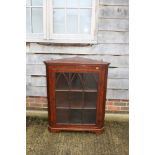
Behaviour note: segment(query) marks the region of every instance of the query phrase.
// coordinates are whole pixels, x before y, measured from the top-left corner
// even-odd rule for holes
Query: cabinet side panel
[[[48,90],[47,88],[48,92],[47,91],[48,95],[48,111],[49,125],[52,126],[55,124],[55,90],[54,92],[55,88],[55,78],[53,70],[50,68],[48,68],[47,71],[47,76],[48,86]]]
[[[103,78],[102,82],[103,86],[102,97],[103,101],[101,102],[103,103],[102,106],[102,111],[103,109],[102,116],[102,126],[104,126],[105,111],[106,97],[107,88],[107,84],[108,70],[108,65],[107,65],[103,67],[102,74]]]
[[[47,82],[46,80],[47,84],[47,91],[48,105],[48,122],[50,126],[52,125],[51,122],[52,121],[51,118],[51,103],[50,90],[50,73],[49,68],[46,64],[46,70]]]
[[[100,86],[99,93],[99,101],[98,114],[97,112],[98,118],[98,125],[99,127],[103,127],[104,125],[105,108],[106,95],[107,83],[107,76],[108,66],[102,66],[101,73],[100,71],[100,76],[99,81],[100,79],[99,84],[100,84],[99,88]]]

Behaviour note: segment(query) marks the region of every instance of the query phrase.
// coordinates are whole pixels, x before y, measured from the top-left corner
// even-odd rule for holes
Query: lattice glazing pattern
[[[90,89],[93,90],[97,90],[98,74],[96,73],[56,73],[56,87],[57,91],[59,89],[67,89],[71,90],[76,89],[74,90],[78,89],[77,90],[79,89],[84,91],[85,90],[86,92],[87,88],[89,91]]]

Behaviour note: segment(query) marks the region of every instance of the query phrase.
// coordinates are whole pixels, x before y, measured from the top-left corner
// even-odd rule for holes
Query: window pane
[[[43,0],[32,0],[32,6],[42,6],[43,4]]]
[[[92,5],[92,0],[80,0],[80,7],[91,7]]]
[[[67,0],[67,7],[78,7],[78,0]]]
[[[31,21],[30,14],[30,8],[26,8],[26,33],[30,33],[31,31],[31,24],[30,19]]]
[[[32,8],[32,32],[35,33],[42,33],[43,31],[43,13],[42,8]]]
[[[65,33],[65,14],[64,9],[54,9],[53,18],[54,26],[54,30],[53,28],[54,33]]]
[[[67,12],[67,33],[73,34],[78,33],[78,11],[75,9],[68,9]]]
[[[31,0],[26,0],[26,6],[31,6]]]
[[[65,0],[53,0],[53,6],[56,7],[65,7]]]
[[[91,10],[89,9],[84,9],[80,10],[80,33],[82,33],[89,34],[91,30]]]

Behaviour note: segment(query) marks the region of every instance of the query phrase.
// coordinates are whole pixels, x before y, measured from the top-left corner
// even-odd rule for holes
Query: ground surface
[[[47,120],[42,118],[27,117],[27,132],[26,130],[27,138],[27,155],[128,155],[128,143],[129,139],[128,135],[128,131],[129,125],[128,127],[128,122],[124,122],[106,121],[105,124],[105,131],[103,134],[96,136],[96,135],[92,133],[78,132],[67,132],[53,133],[49,133],[47,129]]]

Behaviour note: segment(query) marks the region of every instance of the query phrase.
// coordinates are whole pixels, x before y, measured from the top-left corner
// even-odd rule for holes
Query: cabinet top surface
[[[101,64],[108,65],[111,63],[95,60],[86,58],[78,57],[73,57],[69,58],[65,58],[61,59],[49,60],[43,62],[48,65],[53,64],[65,64],[63,65],[68,64],[84,64],[88,65],[89,63],[89,65],[94,64]]]

